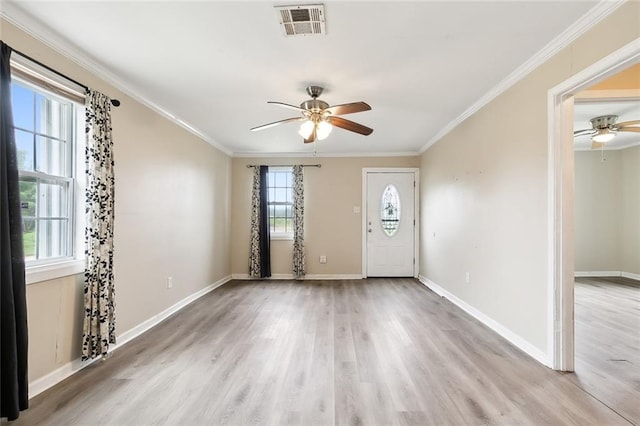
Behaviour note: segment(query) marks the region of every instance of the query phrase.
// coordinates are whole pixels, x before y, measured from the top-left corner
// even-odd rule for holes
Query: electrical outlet
[[[327,262],[327,257],[323,255],[321,256],[320,256],[319,260],[320,264],[326,264]]]
[[[173,276],[172,278],[171,276],[167,278],[167,288],[170,289],[173,287]]]
[[[470,274],[471,273],[467,272],[465,274],[465,279],[466,283],[470,283]]]

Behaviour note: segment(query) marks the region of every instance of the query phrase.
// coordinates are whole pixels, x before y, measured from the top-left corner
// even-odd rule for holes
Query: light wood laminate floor
[[[577,385],[571,374],[555,372],[536,362],[462,311],[412,279],[369,279],[349,281],[278,281],[272,282],[234,281],[219,288],[115,352],[108,361],[95,363],[32,400],[31,406],[15,424],[36,425],[112,424],[117,425],[166,424],[170,425],[229,424],[373,425],[380,424],[461,425],[565,425],[629,425],[628,421]]]
[[[576,384],[612,408],[634,424],[640,424],[640,282],[625,278],[615,277],[613,278],[577,278],[575,288],[575,374],[572,378]]]

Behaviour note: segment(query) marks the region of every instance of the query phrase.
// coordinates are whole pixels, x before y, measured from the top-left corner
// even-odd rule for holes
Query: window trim
[[[69,228],[68,243],[70,247],[70,255],[62,257],[25,261],[25,276],[27,285],[83,273],[85,269],[84,240],[84,194],[85,184],[82,179],[84,164],[84,134],[83,121],[85,105],[84,89],[69,81],[65,80],[42,67],[19,55],[12,55],[11,62],[12,81],[44,94],[54,99],[58,98],[73,105],[73,110],[70,119],[71,134],[70,139],[72,143],[67,161],[70,168],[70,177],[59,176],[35,171],[19,171],[20,177],[29,177],[69,183],[68,218],[70,224]]]

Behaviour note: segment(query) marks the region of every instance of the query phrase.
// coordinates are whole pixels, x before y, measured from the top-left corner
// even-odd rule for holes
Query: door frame
[[[574,185],[575,179],[573,137],[573,115],[574,95],[591,85],[612,75],[640,60],[640,39],[636,39],[549,90],[548,95],[548,268],[548,319],[547,342],[549,362],[554,370],[573,371],[575,358],[574,335],[574,278],[575,273],[574,258]]]
[[[362,168],[362,203],[361,207],[362,227],[361,231],[362,237],[362,278],[367,278],[367,261],[368,257],[367,238],[368,194],[368,180],[367,178],[369,173],[413,173],[414,177],[414,218],[415,222],[414,231],[414,254],[413,277],[418,279],[419,269],[419,227],[420,223],[419,216],[419,168],[410,167],[404,168]]]

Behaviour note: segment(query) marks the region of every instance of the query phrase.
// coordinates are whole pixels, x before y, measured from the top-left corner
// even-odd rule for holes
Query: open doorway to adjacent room
[[[601,132],[606,142],[600,143],[597,136],[584,132],[574,138],[575,187],[574,197],[575,269],[574,301],[575,329],[575,355],[573,380],[581,387],[635,425],[640,422],[640,392],[636,384],[640,381],[640,99],[640,64],[634,64],[574,95],[574,131],[604,126],[609,122],[622,129],[614,133]]]
[[[637,130],[621,132],[617,127],[640,126],[636,123],[619,123],[640,120],[640,42],[634,40],[548,91],[549,119],[548,123],[549,175],[549,319],[548,337],[550,362],[554,369],[575,372],[565,377],[584,391],[608,406],[632,424],[640,424],[640,389],[636,386],[640,379],[640,315],[638,308],[640,301],[640,232],[638,227],[640,186]],[[615,133],[603,146],[592,146],[594,134]],[[574,132],[609,123],[608,131],[585,131],[577,138]],[[596,243],[596,237],[605,235],[604,239]],[[611,232],[605,228],[615,224]]]

